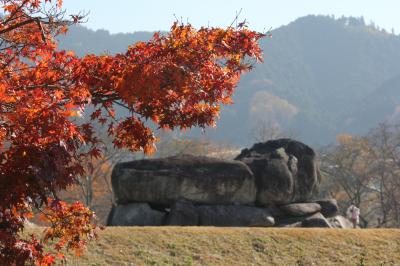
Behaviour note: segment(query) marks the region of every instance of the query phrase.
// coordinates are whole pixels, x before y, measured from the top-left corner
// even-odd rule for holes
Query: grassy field
[[[374,230],[302,229],[262,228],[230,228],[196,227],[109,227],[100,233],[101,238],[90,245],[88,251],[82,256],[78,258],[69,257],[68,265],[210,265],[356,265],[400,265],[400,230]]]

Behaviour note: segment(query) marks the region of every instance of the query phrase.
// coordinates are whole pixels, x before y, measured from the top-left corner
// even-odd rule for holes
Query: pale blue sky
[[[232,0],[228,1],[208,0],[195,1],[189,0],[85,0],[64,0],[64,5],[68,13],[75,13],[81,10],[90,11],[89,20],[86,26],[93,29],[106,29],[113,33],[122,32],[168,30],[175,19],[174,14],[185,21],[187,20],[195,26],[227,26],[232,22],[236,12],[242,8],[241,18],[249,21],[252,29],[260,30],[279,27],[288,23],[299,17],[311,14],[333,15],[337,17],[342,15],[359,17],[364,16],[366,22],[374,21],[378,25],[390,31],[393,27],[396,33],[400,32],[400,0],[278,0],[274,1],[266,0]]]

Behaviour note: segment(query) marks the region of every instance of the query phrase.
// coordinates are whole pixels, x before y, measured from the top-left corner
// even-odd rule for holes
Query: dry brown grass
[[[68,265],[209,265],[350,265],[400,265],[400,230],[367,230],[311,229],[253,228],[180,227],[109,227],[100,234],[100,239],[90,245],[86,254],[78,258],[68,257],[69,261]]]

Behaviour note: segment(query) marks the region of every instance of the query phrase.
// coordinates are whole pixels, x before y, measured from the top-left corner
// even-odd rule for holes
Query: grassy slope
[[[360,265],[363,256],[366,265],[400,265],[400,230],[367,230],[303,229],[251,228],[180,227],[144,227],[140,228],[130,227],[110,227],[101,233],[101,239],[91,244],[87,253],[78,259],[69,257],[69,265],[233,265]]]

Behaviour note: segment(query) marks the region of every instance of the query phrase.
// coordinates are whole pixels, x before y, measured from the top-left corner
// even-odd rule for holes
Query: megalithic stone
[[[118,204],[123,204],[133,202],[144,202],[157,205],[165,206],[169,206],[179,199],[183,199],[188,200],[194,203],[214,205],[225,204],[254,204],[256,196],[256,189],[254,176],[249,168],[245,163],[238,161],[217,159],[199,156],[183,155],[160,159],[147,159],[117,164],[114,168],[112,174],[112,184],[114,193]]]
[[[317,157],[313,149],[303,143],[289,139],[279,139],[255,144],[251,149],[244,149],[236,159],[246,163],[250,168],[254,174],[256,181],[257,191],[257,204],[264,205],[285,204],[293,202],[308,202],[318,190],[321,179]]]

